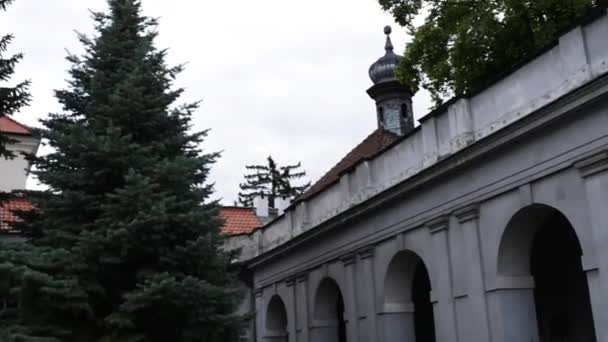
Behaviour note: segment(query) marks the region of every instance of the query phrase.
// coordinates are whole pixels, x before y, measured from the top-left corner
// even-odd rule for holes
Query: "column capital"
[[[370,245],[360,249],[357,253],[359,256],[359,258],[363,260],[364,259],[371,258],[374,256],[375,252],[375,247],[374,245]]]
[[[601,172],[608,170],[608,150],[606,150],[586,158],[574,163],[574,167],[576,167],[580,172],[583,178],[585,178]]]
[[[254,290],[254,296],[257,298],[261,298],[263,294],[263,290],[262,288],[258,288]]]
[[[351,252],[341,256],[340,259],[342,262],[344,266],[346,266],[354,264],[356,261],[356,254]]]
[[[425,223],[424,225],[430,230],[431,234],[434,234],[444,230],[447,230],[449,227],[449,216],[445,215],[444,215],[437,217],[426,222]]]
[[[460,208],[454,211],[453,214],[457,219],[459,223],[463,223],[469,221],[478,219],[479,215],[479,204],[475,203]]]

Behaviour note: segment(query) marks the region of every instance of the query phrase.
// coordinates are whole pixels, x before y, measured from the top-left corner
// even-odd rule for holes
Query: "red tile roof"
[[[0,203],[0,232],[15,232],[10,225],[13,223],[19,222],[22,220],[13,212],[18,211],[28,211],[34,208],[31,202],[26,199],[20,198],[16,199],[10,199]]]
[[[298,198],[298,200],[305,200],[313,197],[327,188],[339,180],[341,174],[347,171],[361,162],[371,159],[378,155],[394,143],[400,138],[398,135],[382,129],[377,129],[352,150],[340,161],[315,183],[311,188]]]
[[[257,229],[262,227],[263,225],[259,218],[257,216],[254,209],[241,207],[221,207],[220,213],[225,221],[225,225],[222,229],[223,234],[231,236],[249,234]]]
[[[5,115],[0,117],[0,132],[4,133],[8,133],[24,135],[31,135],[32,133],[30,128],[18,122],[7,115]]]

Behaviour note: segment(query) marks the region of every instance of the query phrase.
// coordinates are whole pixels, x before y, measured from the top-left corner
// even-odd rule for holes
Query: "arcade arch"
[[[431,284],[427,269],[422,260],[418,255],[410,251],[400,251],[390,262],[385,279],[383,326],[384,332],[384,340],[388,342],[435,342],[435,335],[433,308],[430,299]]]
[[[572,342],[597,342],[596,338],[586,276],[581,261],[583,251],[574,228],[566,217],[558,210],[547,205],[535,204],[519,210],[509,222],[500,243],[497,266],[499,275],[517,279],[530,279],[534,287],[531,295],[518,297],[523,301],[520,306],[535,309],[537,333],[541,342],[567,341]]]
[[[287,315],[284,303],[278,295],[274,295],[269,302],[266,315],[266,333],[263,339],[268,342],[288,342],[287,319]]]
[[[346,323],[344,311],[344,302],[341,290],[336,282],[330,278],[325,278],[320,283],[317,289],[314,299],[313,326],[311,331],[312,337],[311,341],[328,342],[347,342],[346,331]]]

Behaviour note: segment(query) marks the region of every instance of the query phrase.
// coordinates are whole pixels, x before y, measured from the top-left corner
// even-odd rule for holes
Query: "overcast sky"
[[[376,0],[234,0],[230,1],[214,0],[143,0],[144,14],[160,18],[158,48],[169,48],[169,62],[173,64],[188,62],[176,85],[186,87],[184,101],[203,100],[201,107],[194,116],[195,130],[210,128],[211,132],[203,147],[208,151],[223,151],[223,156],[212,170],[212,181],[216,183],[216,197],[230,205],[236,198],[246,164],[262,162],[270,154],[281,164],[301,162],[311,180],[316,180],[376,128],[374,103],[364,91],[372,85],[367,74],[368,67],[384,53],[383,26],[389,24],[393,26],[393,40],[397,52],[402,53],[407,38],[403,29],[394,24],[392,18],[381,10]],[[17,70],[16,80],[31,79],[33,103],[15,117],[28,125],[39,126],[38,119],[60,109],[52,90],[64,88],[67,75],[66,51],[81,52],[75,32],[93,33],[89,10],[106,10],[105,0],[18,0],[4,13],[0,13],[0,33],[12,32],[16,37],[10,51],[22,51],[26,57]],[[418,94],[414,99],[415,118],[419,118],[428,111],[430,100],[425,94]]]

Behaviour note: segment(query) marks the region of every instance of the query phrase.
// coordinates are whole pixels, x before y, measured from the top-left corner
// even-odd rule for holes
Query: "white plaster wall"
[[[34,152],[38,149],[39,140],[30,137],[10,136],[13,139],[17,140],[18,142],[9,146],[7,148],[15,154],[15,158],[9,159],[0,158],[0,192],[9,192],[15,190],[25,190],[29,164],[22,155],[21,152],[30,153]]]
[[[605,44],[599,44],[599,42],[605,42],[608,35],[608,16],[595,21],[583,28],[584,37],[586,42],[594,42],[591,44],[586,44],[587,59],[590,65],[590,69],[593,76],[596,76],[608,72],[608,50]]]

